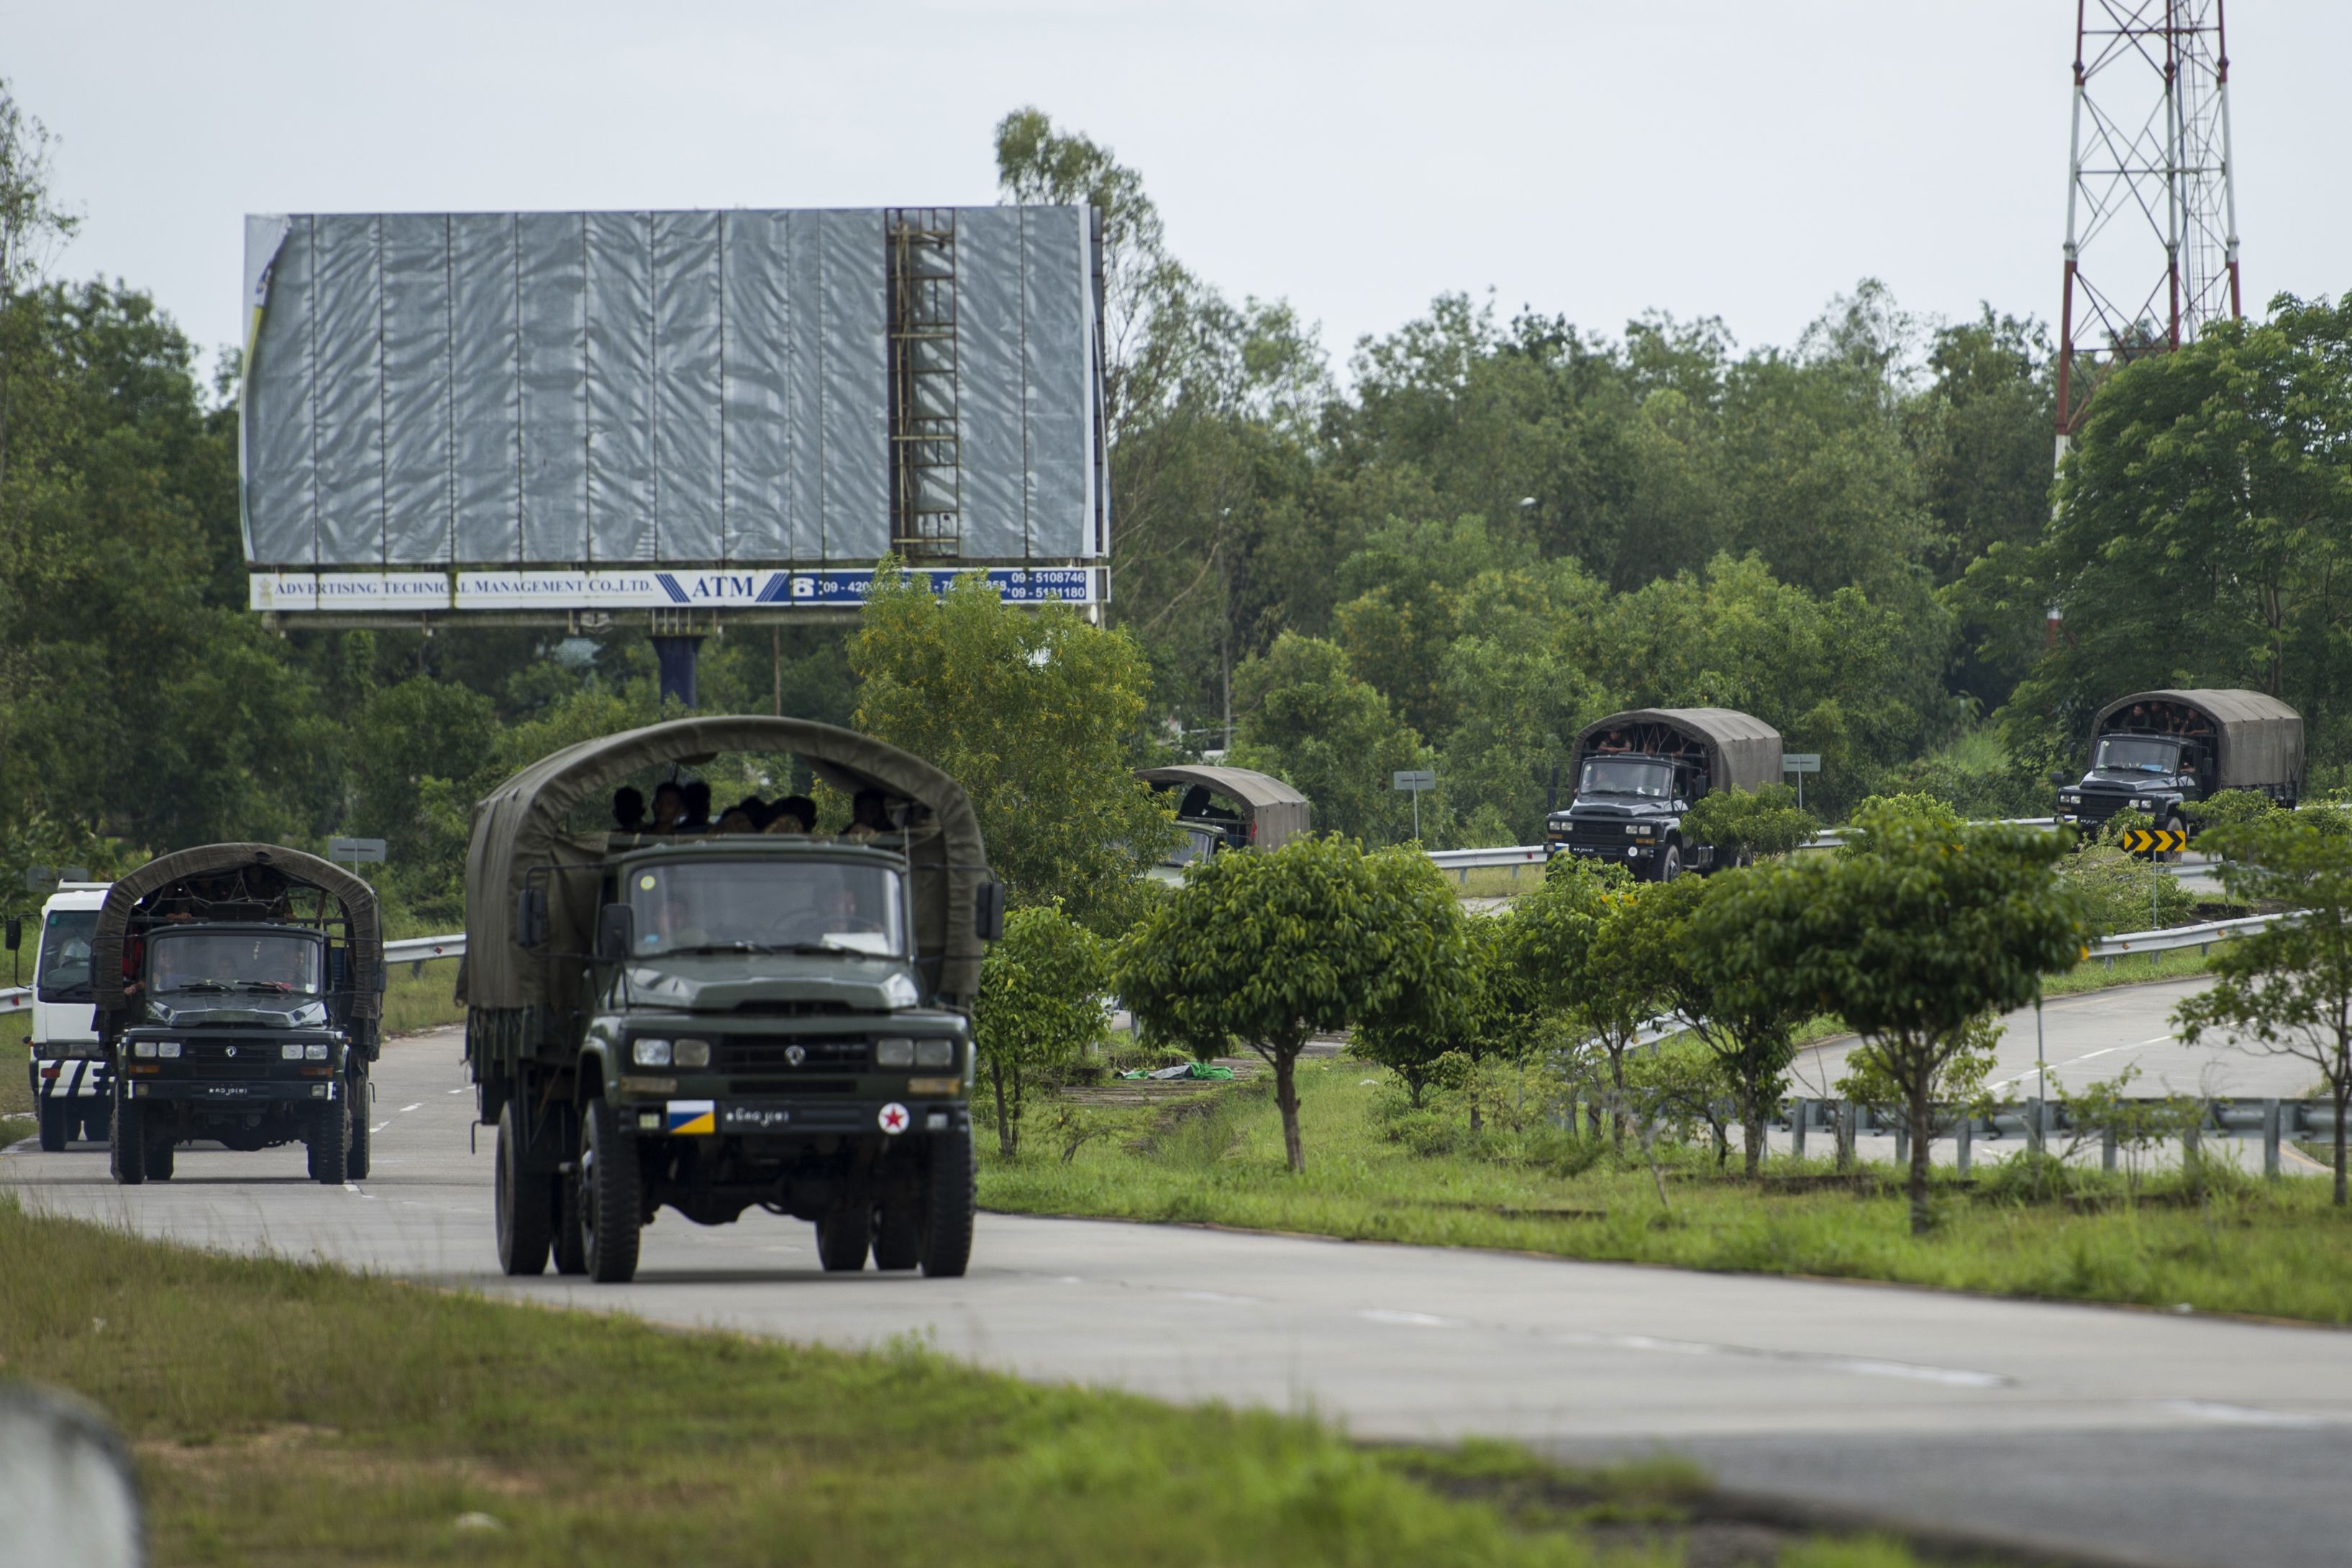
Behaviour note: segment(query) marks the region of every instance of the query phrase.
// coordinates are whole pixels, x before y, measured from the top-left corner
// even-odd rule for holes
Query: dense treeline
[[[1653,315],[1612,334],[1456,295],[1350,354],[1345,379],[1289,304],[1228,300],[1181,265],[1137,173],[1029,110],[998,128],[1006,197],[1095,202],[1108,214],[1116,637],[1148,694],[1126,743],[1135,756],[1222,748],[1301,784],[1325,826],[1385,843],[1410,834],[1411,802],[1386,788],[1392,768],[1434,767],[1422,832],[1432,843],[1526,841],[1537,834],[1575,729],[1616,706],[1717,703],[1753,710],[1826,763],[1811,800],[1836,813],[1873,792],[1921,790],[1970,812],[2040,805],[2039,776],[2109,689],[2186,680],[2273,689],[2315,716],[2314,757],[2332,768],[2352,752],[2339,710],[2346,525],[2352,521],[2352,308],[2283,301],[2273,316],[2121,374],[2105,389],[2052,520],[2050,351],[2039,326],[1990,310],[1958,324],[1917,321],[1867,279],[1834,300],[1792,348],[1740,348],[1717,321]],[[93,865],[208,837],[382,835],[394,845],[386,881],[414,920],[451,920],[470,803],[507,770],[563,741],[656,715],[653,662],[638,626],[579,637],[528,629],[272,634],[246,607],[236,503],[234,365],[207,387],[184,337],[130,283],[52,281],[47,270],[72,223],[47,190],[43,133],[0,89],[0,876],[12,900],[26,864]],[[848,626],[734,633],[705,647],[704,705],[851,721],[861,710]],[[2067,604],[2066,641],[2042,657],[2042,612]]]

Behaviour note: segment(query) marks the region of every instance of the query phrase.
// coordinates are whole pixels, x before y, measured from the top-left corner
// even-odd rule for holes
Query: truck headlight
[[[314,1061],[323,1061],[329,1058],[330,1047],[325,1042],[306,1044],[304,1053],[307,1059]]]
[[[636,1066],[650,1067],[668,1067],[672,1060],[671,1042],[667,1038],[646,1037],[634,1040],[631,1049],[632,1060]]]
[[[183,1043],[176,1040],[164,1040],[155,1042],[156,1054],[161,1058],[170,1059],[179,1058],[182,1054]]]
[[[904,1068],[912,1066],[915,1058],[915,1042],[908,1038],[886,1038],[876,1041],[875,1058],[877,1066],[887,1068]]]
[[[951,1068],[956,1058],[956,1042],[952,1039],[925,1039],[915,1043],[915,1065],[921,1068]]]
[[[157,1054],[157,1043],[151,1040],[140,1040],[133,1042],[132,1050],[134,1057],[144,1058],[153,1058]]]
[[[2069,792],[2061,794],[2059,797],[2061,804],[2067,805],[2077,805],[2081,803],[2082,797],[2079,793]]]
[[[671,1061],[676,1067],[683,1068],[704,1068],[709,1065],[711,1055],[709,1041],[701,1039],[680,1038],[675,1041],[671,1049]]]
[[[288,1043],[281,1046],[281,1058],[289,1060],[302,1060],[305,1055],[306,1047],[302,1043]]]
[[[2129,807],[2138,809],[2145,809],[2150,806],[2153,803],[2149,800],[2138,798],[2131,798],[2128,803]]]

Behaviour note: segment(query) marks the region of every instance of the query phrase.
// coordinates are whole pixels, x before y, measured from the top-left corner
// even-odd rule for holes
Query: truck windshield
[[[1634,796],[1645,799],[1665,800],[1673,797],[1673,765],[1654,759],[1614,758],[1590,760],[1583,765],[1579,786],[1579,795]]]
[[[45,920],[38,955],[37,984],[45,1000],[53,993],[88,987],[91,982],[91,953],[98,915],[96,910],[54,910]]]
[[[720,952],[787,952],[820,949],[895,957],[906,954],[901,879],[890,868],[847,862],[761,858],[739,861],[695,860],[637,867],[629,871],[626,895],[635,913],[636,951],[643,955]]]
[[[151,938],[148,968],[151,986],[156,994],[177,992],[244,992],[314,996],[321,992],[322,943],[307,936],[262,931],[189,930],[160,932]]]
[[[2138,772],[2168,773],[2176,771],[2180,747],[2177,741],[2149,737],[2109,736],[2100,739],[2094,764],[2095,771]]]

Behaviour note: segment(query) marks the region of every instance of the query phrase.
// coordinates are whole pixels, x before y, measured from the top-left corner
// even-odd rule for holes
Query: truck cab
[[[1643,879],[1670,882],[1685,870],[1713,870],[1721,858],[1715,845],[1691,841],[1683,831],[1682,819],[1693,803],[1717,788],[1754,788],[1780,781],[1780,733],[1748,715],[1726,709],[1628,710],[1603,719],[1579,733],[1574,754],[1576,791],[1567,810],[1552,812],[1546,823],[1547,858],[1562,855],[1622,866]]]
[[[39,918],[30,1026],[28,1068],[36,1107],[39,1145],[45,1152],[61,1152],[75,1139],[105,1144],[110,1122],[113,1075],[99,1044],[91,985],[94,931],[109,883],[68,881],[45,901]]]

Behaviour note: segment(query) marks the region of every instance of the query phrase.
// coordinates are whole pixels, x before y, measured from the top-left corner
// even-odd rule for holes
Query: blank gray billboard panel
[[[930,559],[1011,564],[1094,560],[1106,539],[1097,416],[1102,376],[1089,217],[1083,207],[944,209],[953,237],[923,265],[952,271],[953,332],[912,332],[893,315],[891,210],[311,216],[247,219],[247,273],[254,310],[242,403],[242,500],[249,563],[276,574],[420,568],[870,563],[893,549],[894,517],[915,510],[947,519]],[[893,431],[911,415],[953,421],[956,441],[924,440],[922,471],[893,487]],[[931,377],[892,382],[894,352]]]

